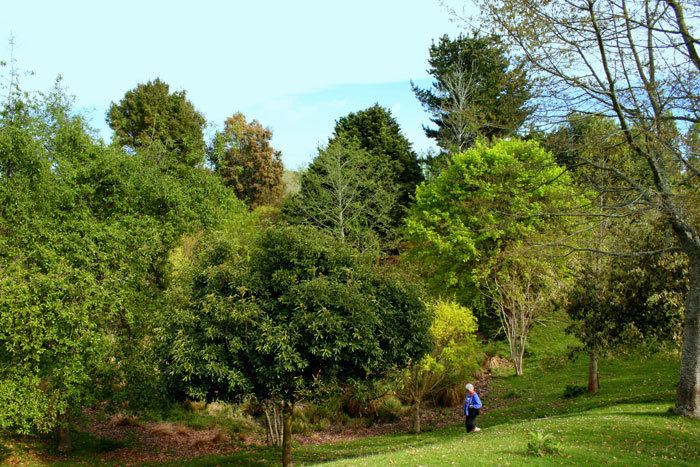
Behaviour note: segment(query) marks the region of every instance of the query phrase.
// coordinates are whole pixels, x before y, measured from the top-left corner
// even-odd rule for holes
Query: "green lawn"
[[[420,435],[402,434],[370,437],[349,442],[312,446],[295,446],[293,456],[296,464],[325,463],[344,466],[385,465],[539,465],[562,464],[661,465],[700,465],[700,422],[671,415],[678,368],[678,355],[666,353],[602,360],[600,366],[601,390],[597,396],[583,395],[569,400],[562,397],[566,385],[582,385],[586,382],[587,360],[582,357],[574,361],[567,359],[566,354],[575,341],[562,333],[566,323],[562,317],[548,321],[533,330],[524,376],[516,377],[510,369],[502,369],[493,377],[490,391],[483,401],[489,411],[479,418],[482,433],[466,434],[462,426],[431,430]],[[185,462],[158,465],[279,465],[279,450],[266,448],[251,448],[231,455],[204,457]],[[526,453],[530,433],[536,431],[551,434],[560,446],[560,454],[534,458]],[[84,451],[72,461],[55,465],[72,465],[89,463],[89,453]]]

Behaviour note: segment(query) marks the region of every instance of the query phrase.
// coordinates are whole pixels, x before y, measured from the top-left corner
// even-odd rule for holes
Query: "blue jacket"
[[[482,407],[482,403],[476,391],[473,395],[467,394],[464,401],[464,414],[467,415],[470,408],[476,409],[480,409]]]

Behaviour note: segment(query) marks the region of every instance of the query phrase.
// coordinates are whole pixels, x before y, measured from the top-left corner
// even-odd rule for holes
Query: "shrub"
[[[587,392],[587,387],[579,385],[566,385],[564,391],[563,398],[568,399],[579,397]]]
[[[543,431],[529,432],[529,439],[527,447],[527,453],[532,456],[543,457],[547,455],[556,455],[560,454],[561,448],[552,434],[541,432]]]
[[[391,395],[384,398],[376,405],[376,416],[379,421],[386,422],[396,421],[404,415],[407,410],[407,408],[403,406],[400,400],[395,396]]]

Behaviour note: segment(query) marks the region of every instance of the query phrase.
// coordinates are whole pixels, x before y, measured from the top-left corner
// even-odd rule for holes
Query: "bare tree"
[[[544,123],[560,121],[572,111],[603,114],[614,118],[622,131],[633,158],[645,167],[644,172],[632,172],[626,167],[593,160],[582,161],[615,177],[619,192],[628,192],[630,202],[620,206],[628,208],[632,205],[659,211],[690,261],[690,291],[686,297],[684,331],[676,406],[677,413],[700,418],[700,235],[698,225],[700,171],[697,160],[678,141],[678,133],[686,133],[700,121],[700,63],[697,51],[699,41],[691,27],[699,19],[698,2],[691,0],[522,0],[478,0],[486,19],[497,25],[529,62],[532,72],[541,79],[543,98],[539,106]],[[608,211],[599,215],[617,215]]]
[[[562,289],[561,282],[557,280],[557,276],[554,263],[540,260],[529,255],[521,249],[509,250],[506,257],[501,260],[494,270],[488,287],[490,298],[498,311],[502,328],[506,336],[516,375],[521,376],[523,372],[523,358],[530,329],[537,319],[552,308],[552,305]]]

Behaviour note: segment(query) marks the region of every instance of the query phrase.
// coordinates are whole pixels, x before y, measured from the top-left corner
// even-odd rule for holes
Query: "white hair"
[[[470,391],[474,390],[474,386],[470,383],[468,383],[465,385],[465,389],[469,391]]]

